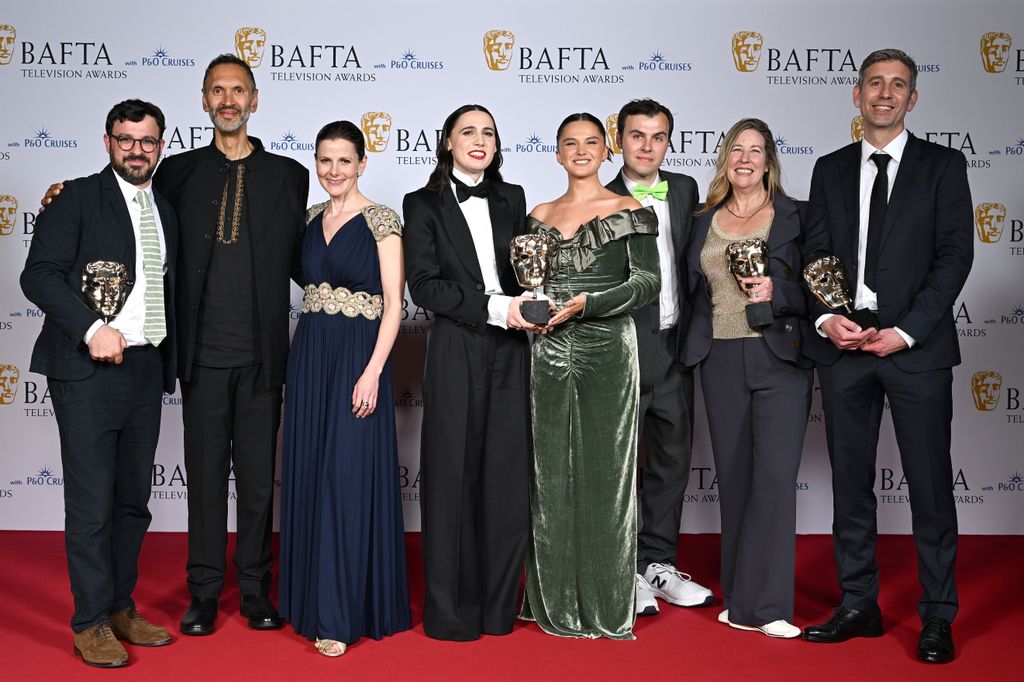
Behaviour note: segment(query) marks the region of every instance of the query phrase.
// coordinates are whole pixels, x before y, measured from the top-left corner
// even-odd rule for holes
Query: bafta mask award
[[[82,289],[87,303],[93,311],[100,315],[105,324],[110,322],[121,310],[127,298],[129,285],[126,266],[120,263],[111,261],[93,261],[85,265],[82,272]]]
[[[765,240],[758,238],[741,240],[731,243],[727,246],[726,251],[730,270],[736,278],[741,289],[748,289],[754,286],[750,284],[745,285],[739,279],[745,277],[758,277],[766,275],[767,263],[767,245]],[[774,318],[770,301],[747,304],[745,310],[748,324],[751,329],[758,330],[773,324]]]
[[[810,290],[825,306],[855,322],[863,329],[879,327],[878,320],[870,310],[865,309],[853,310],[853,299],[847,286],[843,266],[836,256],[825,256],[810,263],[804,268],[803,277]]]
[[[546,325],[551,316],[548,300],[538,300],[537,289],[545,284],[551,275],[557,271],[557,241],[547,234],[525,234],[516,236],[512,241],[510,247],[510,260],[514,268],[519,285],[528,290],[532,290],[534,300],[522,302],[520,306],[521,316],[529,323],[540,326]]]

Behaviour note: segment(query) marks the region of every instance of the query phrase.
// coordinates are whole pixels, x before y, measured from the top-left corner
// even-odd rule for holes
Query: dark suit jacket
[[[309,172],[293,159],[266,152],[258,138],[249,137],[255,148],[247,163],[245,190],[249,224],[252,231],[253,269],[256,307],[259,318],[261,361],[269,388],[283,385],[289,344],[290,280],[302,278],[299,264],[309,186]],[[164,160],[154,178],[155,187],[166,196],[177,211],[180,223],[180,266],[177,295],[178,347],[178,376],[185,381],[189,380],[195,354],[199,314],[226,175],[225,156],[212,144],[206,147],[175,155]]]
[[[801,354],[804,339],[807,335],[808,297],[802,278],[802,260],[803,238],[797,205],[790,197],[776,196],[772,202],[775,214],[767,242],[768,256],[767,274],[772,278],[773,291],[771,305],[775,319],[773,324],[763,330],[764,340],[775,355],[782,360],[804,367],[810,367],[810,363]],[[701,267],[700,257],[716,208],[694,220],[692,237],[686,252],[686,262],[692,312],[684,343],[684,362],[688,367],[700,363],[710,352],[712,340],[712,309],[707,280]]]
[[[488,297],[469,228],[453,192],[447,187],[440,193],[423,188],[406,195],[403,202],[405,259],[405,270],[411,297],[415,304],[454,321],[461,326],[482,331],[486,325]],[[498,273],[503,292],[514,297],[522,292],[509,259],[511,238],[526,232],[526,203],[522,187],[502,182],[492,182],[488,201]]]
[[[917,341],[913,348],[892,355],[893,362],[905,371],[919,372],[955,366],[961,360],[952,309],[969,273],[973,258],[973,210],[966,170],[966,159],[962,153],[909,135],[890,196],[882,233],[877,271],[878,320],[883,328],[898,327]],[[860,142],[856,142],[817,160],[812,176],[807,225],[808,262],[823,255],[834,254],[842,261],[851,294],[857,280],[859,224]],[[815,331],[809,337],[805,353],[819,364],[832,365],[842,352]],[[829,310],[815,300],[811,313],[812,321]]]
[[[112,168],[108,165],[98,174],[65,182],[63,190],[37,219],[31,247],[20,280],[23,293],[46,314],[43,326],[32,353],[30,370],[51,378],[72,381],[89,378],[95,370],[96,362],[91,357],[83,336],[99,317],[88,305],[82,290],[82,271],[87,263],[98,260],[116,261],[126,266],[131,289],[137,277],[136,246],[130,215]],[[177,219],[171,206],[158,192],[154,193],[165,242],[167,265],[164,283],[167,336],[159,346],[164,368],[163,391],[174,392],[175,319],[173,315],[177,240]]]
[[[677,357],[682,362],[682,341],[691,315],[686,284],[685,251],[691,232],[693,219],[692,214],[698,203],[698,190],[696,182],[690,176],[660,170],[659,175],[669,183],[668,210],[671,221],[671,232],[674,251],[679,308],[677,343]],[[656,376],[645,376],[645,357],[652,357],[656,347],[656,339],[660,329],[660,301],[657,296],[651,303],[630,313],[636,326],[640,361],[642,390],[647,390],[652,383],[663,378]],[[605,188],[624,196],[629,195],[621,171]]]

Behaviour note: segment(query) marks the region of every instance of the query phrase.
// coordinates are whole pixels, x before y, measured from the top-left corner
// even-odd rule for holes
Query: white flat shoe
[[[717,619],[720,623],[729,625],[730,623],[728,617],[729,612],[727,608],[718,614]]]
[[[800,636],[801,630],[784,620],[780,619],[756,628],[758,630],[770,637],[776,638],[791,639]]]

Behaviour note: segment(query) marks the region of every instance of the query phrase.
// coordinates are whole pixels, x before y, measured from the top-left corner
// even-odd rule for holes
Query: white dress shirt
[[[488,201],[484,198],[471,196],[465,201],[458,204],[468,224],[483,279],[485,293],[489,296],[487,323],[507,330],[507,314],[512,298],[503,293],[498,273]],[[451,174],[470,187],[475,186],[483,180],[483,174],[476,180],[454,168]],[[455,194],[455,182],[450,182],[452,190]]]
[[[119,314],[112,319],[109,325],[121,332],[129,346],[141,346],[149,343],[144,336],[146,280],[143,270],[143,255],[141,243],[140,224],[142,207],[136,202],[136,195],[140,189],[148,193],[156,225],[160,246],[164,274],[167,269],[166,246],[160,217],[153,194],[151,182],[144,188],[137,187],[127,182],[115,172],[114,175],[125,200],[132,225],[135,242],[135,282]],[[102,320],[96,320],[86,333],[84,339],[87,344],[98,329],[104,324]]]
[[[865,308],[874,311],[878,310],[877,294],[864,284],[864,273],[867,265],[866,254],[872,189],[878,173],[877,165],[870,159],[874,153],[884,153],[890,156],[887,168],[887,200],[891,193],[909,135],[908,131],[904,129],[901,133],[882,149],[876,149],[865,137],[861,142],[861,152],[859,198],[858,268],[854,296],[854,309]],[[911,348],[915,344],[915,340],[896,326],[894,329]],[[820,334],[820,324],[832,315],[823,315],[816,322]]]
[[[665,330],[675,325],[679,318],[679,307],[675,248],[672,239],[671,222],[667,200],[659,200],[648,194],[640,203],[653,208],[658,219],[658,229],[657,240],[661,278],[661,287],[659,297],[660,329]],[[639,183],[628,178],[624,172],[620,171],[623,182],[630,193]],[[661,182],[660,173],[650,186]]]

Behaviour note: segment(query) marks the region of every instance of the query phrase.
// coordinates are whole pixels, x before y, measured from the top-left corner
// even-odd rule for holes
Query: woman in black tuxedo
[[[428,334],[423,384],[424,406],[421,441],[421,517],[425,580],[424,631],[433,638],[458,641],[475,640],[482,634],[507,634],[513,627],[528,529],[528,491],[527,486],[529,345],[526,330],[535,330],[519,315],[520,292],[509,258],[510,239],[526,231],[526,204],[522,187],[502,182],[500,140],[492,115],[484,106],[469,104],[457,109],[445,120],[435,168],[426,186],[404,197],[405,266],[412,302],[436,314]]]
[[[683,346],[686,366],[700,365],[701,382],[719,485],[722,540],[721,578],[724,606],[718,620],[740,630],[756,630],[775,638],[794,638],[801,633],[793,624],[796,502],[796,487],[813,381],[809,362],[800,355],[807,326],[807,295],[802,280],[801,247],[803,236],[796,203],[784,194],[775,138],[760,119],[742,119],[726,133],[704,207],[695,219],[686,258],[692,314]],[[729,244],[756,237],[767,241],[766,275],[742,278],[739,288],[726,256]],[[746,305],[768,303],[770,324],[753,330],[746,317]]]

